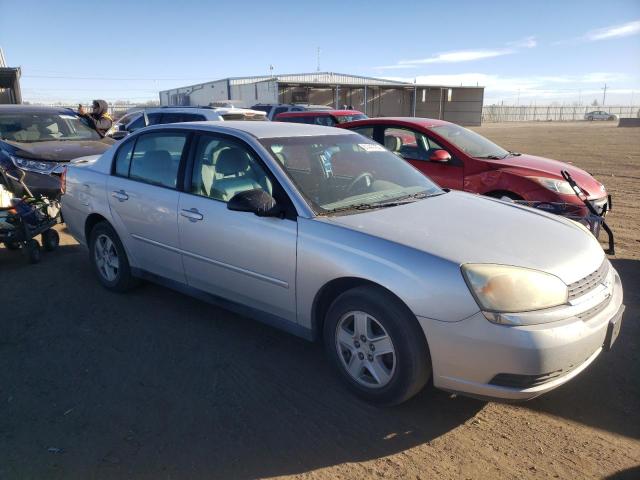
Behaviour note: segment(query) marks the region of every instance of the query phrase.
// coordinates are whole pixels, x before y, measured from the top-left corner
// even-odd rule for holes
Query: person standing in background
[[[113,121],[108,112],[108,103],[104,100],[99,99],[97,100],[93,100],[91,113],[87,113],[82,105],[79,105],[77,114],[89,122],[89,126],[96,130],[101,137],[105,136],[107,131],[111,128]]]

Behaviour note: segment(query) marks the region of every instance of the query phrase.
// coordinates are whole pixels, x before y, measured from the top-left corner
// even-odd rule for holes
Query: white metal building
[[[481,121],[484,87],[425,85],[375,78],[329,72],[247,77],[231,77],[205,83],[177,88],[160,92],[160,105],[202,106],[231,99],[238,106],[249,107],[257,103],[297,103],[323,105],[341,108],[345,105],[361,111],[372,117],[383,116],[413,116],[443,119],[464,125],[479,125]]]

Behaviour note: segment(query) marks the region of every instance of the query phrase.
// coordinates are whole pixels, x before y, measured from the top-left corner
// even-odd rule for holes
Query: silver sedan
[[[371,140],[350,131],[302,124],[249,122],[199,123],[151,126],[133,134],[100,157],[79,160],[67,170],[62,214],[75,239],[87,245],[98,280],[108,289],[125,292],[143,277],[236,311],[308,339],[322,339],[330,361],[351,391],[378,404],[398,404],[419,392],[431,378],[436,388],[482,397],[513,399],[531,399],[572,379],[613,344],[619,332],[623,310],[621,281],[593,235],[572,221],[494,199],[442,189],[398,157]]]

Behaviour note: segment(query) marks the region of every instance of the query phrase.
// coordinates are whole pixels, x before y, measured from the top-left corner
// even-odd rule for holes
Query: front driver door
[[[297,225],[295,218],[259,217],[252,213],[227,210],[227,202],[238,192],[259,188],[271,193],[280,202],[285,201],[276,190],[277,186],[256,154],[243,141],[224,135],[201,133],[197,139],[185,192],[180,196],[178,222],[183,259],[188,285],[226,299],[272,314],[292,322],[296,322],[295,288]]]
[[[436,150],[446,150],[424,134],[408,128],[385,126],[381,132],[383,141],[386,148],[399,155],[421,171],[442,187],[447,188],[462,190],[464,174],[462,162],[453,157],[447,162],[437,162],[429,160],[430,155]]]

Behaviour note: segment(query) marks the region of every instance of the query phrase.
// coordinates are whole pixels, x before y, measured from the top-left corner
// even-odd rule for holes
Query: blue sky
[[[421,83],[486,85],[486,101],[519,104],[602,100],[602,86],[608,85],[607,104],[640,104],[640,0],[578,1],[404,1],[313,1],[142,1],[120,2],[64,1],[35,3],[10,0],[0,0],[0,44],[10,65],[23,67],[23,96],[30,101],[86,101],[98,97],[113,101],[119,99],[138,101],[156,99],[158,90],[231,76],[267,74],[272,63],[277,74],[316,71],[316,49],[321,48],[321,70],[404,79]]]

